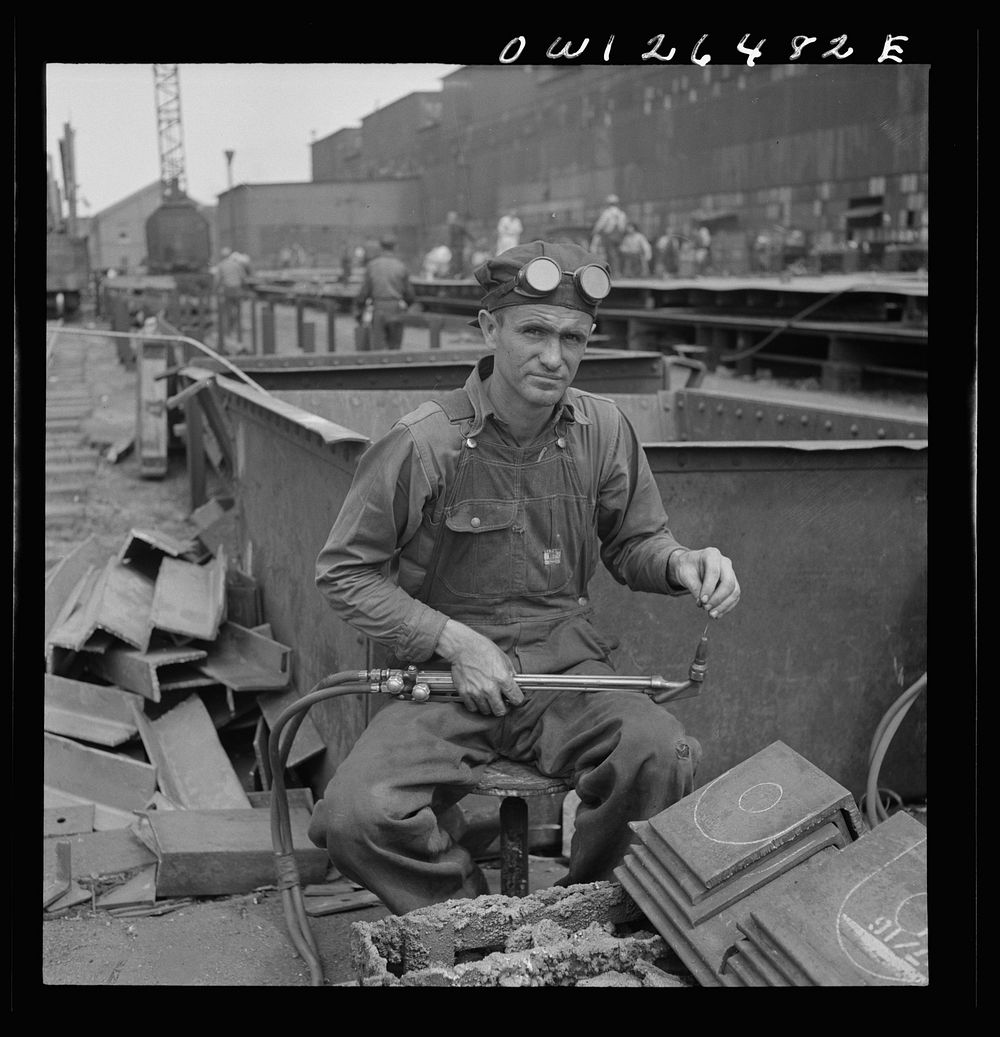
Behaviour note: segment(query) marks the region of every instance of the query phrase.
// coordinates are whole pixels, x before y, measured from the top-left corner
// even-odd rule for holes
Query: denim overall
[[[309,832],[343,874],[367,887],[397,914],[451,898],[475,896],[488,891],[482,874],[460,841],[463,825],[456,805],[488,764],[500,756],[534,764],[542,774],[568,779],[580,796],[566,884],[611,878],[632,839],[626,822],[651,817],[690,792],[701,749],[673,716],[641,693],[610,691],[525,692],[525,701],[499,717],[470,712],[462,704],[392,700],[374,716],[317,803]],[[489,423],[474,431],[472,404],[463,389],[438,400],[452,424],[462,429],[463,442],[454,478],[431,518],[436,538],[426,576],[416,598],[487,636],[510,658],[516,672],[611,674],[609,647],[590,623],[587,584],[597,562],[596,496],[573,456],[574,427],[551,422],[531,445],[519,446]],[[423,662],[425,669],[448,669],[446,661]]]

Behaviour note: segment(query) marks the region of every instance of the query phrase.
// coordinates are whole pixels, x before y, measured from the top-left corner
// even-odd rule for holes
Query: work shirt
[[[523,225],[518,217],[505,215],[500,218],[497,227],[497,236],[496,253],[499,254],[508,249],[517,246],[520,241],[520,237],[523,232]]]
[[[620,245],[620,251],[624,254],[637,256],[648,261],[652,256],[652,250],[649,242],[643,234],[636,232],[627,233]]]
[[[358,304],[362,306],[369,297],[375,302],[390,302],[411,304],[415,299],[407,268],[397,257],[389,255],[382,255],[374,258],[367,264],[365,274],[358,297]]]
[[[234,252],[221,260],[216,268],[218,281],[222,288],[237,289],[242,287],[246,278],[246,268]]]
[[[363,455],[350,490],[317,561],[317,584],[340,619],[390,649],[398,660],[419,663],[431,657],[449,616],[479,630],[509,652],[522,626],[543,646],[542,628],[591,611],[586,589],[599,557],[615,579],[635,590],[672,594],[687,593],[667,583],[668,556],[681,546],[670,533],[661,497],[633,428],[611,399],[569,387],[533,443],[518,445],[494,410],[485,386],[493,367],[493,356],[482,357],[465,384],[470,410],[467,420],[451,421],[440,404],[431,400],[404,417]],[[524,485],[547,453],[572,473],[572,487],[551,504],[559,528],[539,532],[537,498],[531,522],[525,523]],[[502,588],[483,585],[481,570],[511,572]],[[558,662],[573,666],[572,652],[590,654],[577,636]],[[429,572],[441,533],[451,537],[451,546]],[[468,465],[470,450],[479,458],[501,457],[501,464]],[[521,672],[558,672],[525,666]],[[491,471],[502,481],[491,484]]]
[[[591,232],[596,235],[605,235],[620,236],[624,234],[627,221],[626,213],[616,205],[610,205],[601,212]]]

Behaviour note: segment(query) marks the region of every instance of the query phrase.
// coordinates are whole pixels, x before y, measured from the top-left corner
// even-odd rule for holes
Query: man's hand
[[[707,611],[712,618],[718,618],[732,610],[740,599],[740,588],[734,572],[731,560],[713,546],[698,550],[678,549],[670,555],[668,563],[668,581],[676,587],[684,587],[694,596],[699,606]]]
[[[449,619],[441,634],[436,649],[439,654],[452,663],[452,674],[457,691],[467,710],[485,715],[504,716],[507,711],[506,701],[516,706],[523,701],[523,693],[513,678],[514,670],[509,660],[492,641],[457,621]]]

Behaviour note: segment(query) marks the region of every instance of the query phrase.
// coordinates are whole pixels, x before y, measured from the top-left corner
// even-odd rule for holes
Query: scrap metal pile
[[[269,815],[271,779],[266,748],[268,725],[296,696],[291,689],[292,649],[274,639],[261,614],[260,590],[254,580],[227,564],[225,547],[226,501],[213,500],[195,519],[200,535],[184,542],[152,530],[133,529],[117,552],[107,558],[90,537],[46,574],[43,909],[54,913],[85,902],[110,909],[154,911],[174,898],[246,893],[275,882]],[[327,876],[328,858],[305,836],[313,800],[309,787],[287,789],[296,856],[304,882],[319,883]],[[289,763],[289,785],[296,785],[294,765],[322,748],[322,739],[308,718]]]

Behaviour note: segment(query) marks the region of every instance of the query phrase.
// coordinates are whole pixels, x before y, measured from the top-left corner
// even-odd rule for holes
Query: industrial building
[[[442,78],[441,92],[415,92],[363,118],[361,127],[343,127],[312,143],[312,184],[241,184],[219,196],[219,243],[247,249],[263,267],[275,263],[281,246],[298,240],[313,256],[313,265],[334,265],[345,251],[370,244],[388,229],[400,239],[400,255],[416,269],[425,250],[445,241],[445,215],[455,210],[474,240],[492,241],[497,218],[508,206],[518,209],[527,239],[556,233],[585,235],[610,192],[618,195],[628,215],[651,240],[665,232],[683,237],[703,225],[712,232],[715,272],[737,274],[754,271],[754,247],[763,232],[788,262],[800,261],[816,272],[925,267],[928,238],[928,67],[788,64],[763,66],[466,66]]]

